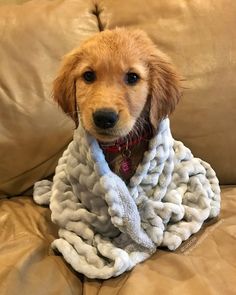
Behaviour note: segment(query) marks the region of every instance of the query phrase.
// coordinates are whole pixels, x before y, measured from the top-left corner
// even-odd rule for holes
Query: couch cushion
[[[74,125],[59,109],[53,102],[51,96],[51,84],[56,74],[62,56],[76,46],[84,39],[98,31],[97,18],[92,12],[94,5],[87,1],[62,0],[49,1],[44,0],[27,2],[21,5],[0,5],[0,32],[1,38],[0,57],[0,153],[1,157],[0,166],[0,196],[7,195],[16,195],[30,187],[36,181],[53,173],[58,159],[65,147],[71,139]]]
[[[57,234],[57,230],[50,220],[50,212],[48,208],[39,207],[35,205],[30,197],[17,197],[9,200],[5,199],[0,200],[0,225],[1,229],[0,234],[0,294],[5,295],[9,294],[14,295],[18,294],[31,295],[52,294],[61,295],[82,294],[82,286],[81,281],[77,275],[68,267],[60,257],[55,255],[50,248],[51,243]]]
[[[9,4],[7,5],[12,4],[21,4],[30,0],[0,0],[0,5],[3,4]]]
[[[138,295],[150,295],[163,294],[167,295],[192,294],[216,295],[221,294],[235,294],[236,260],[235,244],[236,240],[236,187],[227,187],[222,189],[222,210],[220,218],[203,227],[198,234],[193,236],[174,252],[159,249],[151,258],[135,267],[132,271],[124,274],[117,278],[113,278],[105,281],[88,279],[74,272],[61,256],[56,256],[50,248],[50,244],[57,236],[57,228],[50,220],[50,209],[37,206],[30,197],[20,197],[0,200],[0,282],[0,295],[18,295],[20,290],[23,295],[41,294],[50,295],[56,294],[71,295],[85,294],[94,295],[98,294],[103,295],[114,294],[127,295],[133,294]]]
[[[170,55],[179,70],[186,79],[184,95],[172,118],[172,129],[175,137],[190,147],[195,155],[211,163],[222,183],[236,183],[236,158],[235,154],[236,146],[236,33],[236,1],[231,1],[229,6],[224,0],[198,1],[168,1],[164,0],[154,1],[131,0],[125,1],[102,0],[103,4],[110,13],[110,28],[117,26],[126,26],[144,29],[164,52]]]

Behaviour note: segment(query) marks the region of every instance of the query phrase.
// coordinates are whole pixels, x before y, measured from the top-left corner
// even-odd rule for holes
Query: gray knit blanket
[[[156,250],[159,245],[174,251],[181,243],[199,230],[206,219],[218,216],[220,209],[220,190],[218,180],[210,165],[192,155],[191,151],[180,142],[173,139],[170,130],[168,117],[160,123],[158,131],[149,142],[149,147],[135,173],[130,180],[129,184],[125,184],[117,175],[112,172],[97,141],[83,129],[82,124],[75,130],[73,140],[60,159],[52,182],[45,180],[36,183],[34,189],[34,201],[39,204],[49,204],[52,213],[51,217],[53,222],[59,226],[58,238],[52,243],[52,247],[62,253],[65,259],[74,269],[90,278],[106,279],[120,274],[131,269],[137,264],[151,256]]]

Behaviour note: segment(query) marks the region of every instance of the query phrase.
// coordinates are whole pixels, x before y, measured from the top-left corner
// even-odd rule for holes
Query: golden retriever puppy
[[[180,79],[167,57],[161,52],[157,48],[144,32],[139,30],[130,30],[122,28],[107,30],[97,34],[86,41],[78,48],[74,50],[66,56],[54,84],[54,97],[65,113],[71,116],[77,127],[79,114],[81,125],[93,136],[97,139],[103,149],[106,158],[112,170],[126,180],[130,179],[148,146],[148,141],[158,127],[158,122],[170,114],[174,109],[180,97]]]

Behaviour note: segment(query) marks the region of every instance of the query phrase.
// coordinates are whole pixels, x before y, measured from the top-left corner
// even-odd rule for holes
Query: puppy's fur
[[[156,47],[144,32],[137,30],[129,30],[120,28],[113,30],[107,30],[99,33],[83,43],[80,47],[66,56],[58,76],[55,81],[53,90],[54,94],[54,98],[59,104],[65,113],[72,117],[72,118],[78,126],[78,112],[84,128],[100,142],[112,142],[122,137],[126,136],[135,128],[137,129],[143,117],[147,118],[153,129],[157,129],[159,121],[170,114],[174,109],[181,95],[180,80],[168,58],[161,52]],[[119,115],[119,119],[114,127],[103,130],[98,129],[93,121],[93,113],[97,110],[105,108],[112,109]],[[139,78],[138,82],[134,85],[127,84],[125,80],[126,74],[131,72],[138,74]],[[84,72],[93,70],[96,74],[96,80],[92,83],[85,83],[83,76]],[[146,146],[141,145],[137,152],[139,156],[135,161],[136,166],[142,158]],[[133,153],[130,157],[135,157]]]

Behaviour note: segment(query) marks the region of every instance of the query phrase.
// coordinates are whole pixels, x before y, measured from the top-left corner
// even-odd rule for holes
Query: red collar
[[[145,127],[139,136],[136,135],[134,131],[132,131],[124,138],[119,139],[116,141],[110,144],[108,143],[100,143],[100,146],[104,152],[111,153],[117,153],[124,150],[128,150],[134,146],[137,145],[143,141],[147,141],[150,140],[153,134],[152,129],[149,125],[146,129]]]

